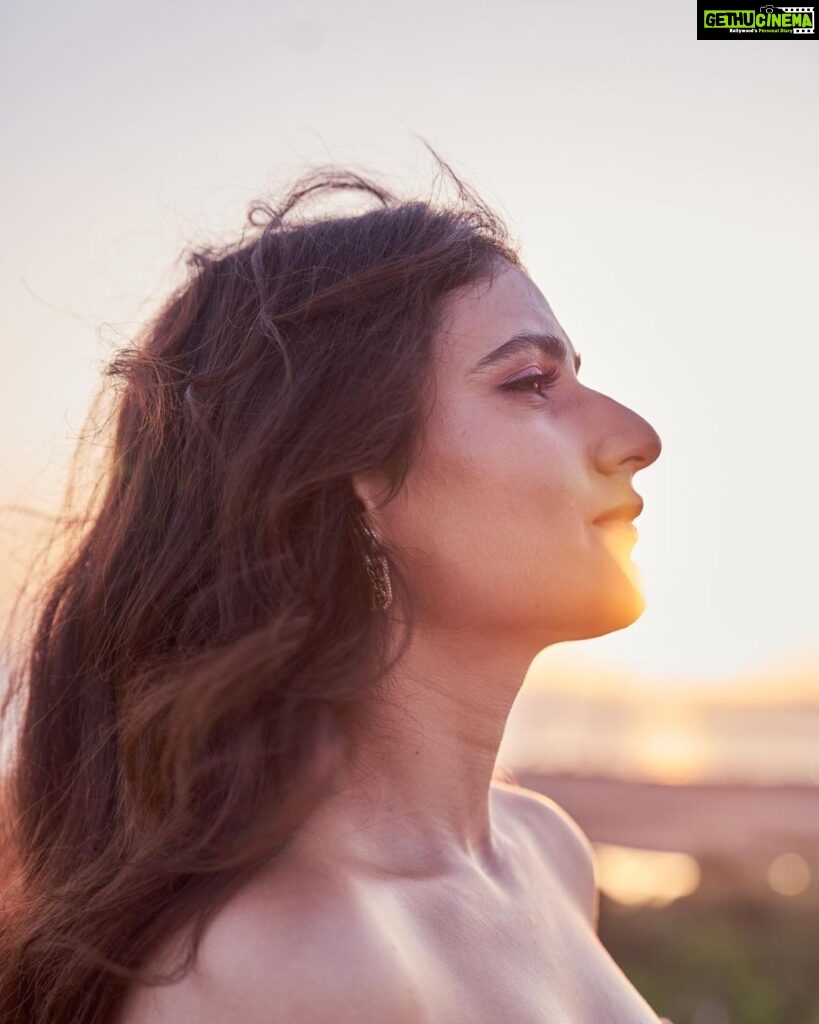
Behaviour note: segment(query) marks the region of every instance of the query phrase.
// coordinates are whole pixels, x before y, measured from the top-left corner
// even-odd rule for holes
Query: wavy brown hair
[[[37,595],[22,656],[8,659],[10,676],[3,711],[15,739],[3,802],[3,909],[0,934],[0,1019],[6,1024],[108,1024],[132,984],[175,980],[189,968],[209,917],[250,873],[279,850],[321,797],[371,702],[378,699],[395,659],[385,615],[373,606],[361,505],[352,484],[353,474],[386,470],[393,496],[402,485],[422,428],[422,391],[430,376],[432,345],[451,289],[493,276],[502,259],[522,266],[502,221],[435,155],[457,190],[457,200],[400,199],[372,177],[329,166],[302,173],[277,202],[254,201],[238,242],[185,249],[185,279],[133,341],[105,363],[102,393],[113,392],[104,465],[82,514],[57,516],[63,554]],[[183,927],[192,926],[185,960],[172,975],[149,975],[144,964],[160,943]],[[352,189],[368,208],[346,215],[309,215],[310,201]],[[398,552],[388,552],[396,598],[408,638],[413,615]]]

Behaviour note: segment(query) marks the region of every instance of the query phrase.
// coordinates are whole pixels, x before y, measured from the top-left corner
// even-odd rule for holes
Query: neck
[[[507,717],[532,658],[494,644],[455,637],[417,634],[357,730],[355,743],[330,795],[314,811],[300,832],[299,842],[354,869],[406,877],[437,875],[464,868],[490,873],[497,867],[501,840],[490,817],[490,785]]]

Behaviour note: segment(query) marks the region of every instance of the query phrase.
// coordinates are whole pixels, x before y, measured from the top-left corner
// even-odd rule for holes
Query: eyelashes
[[[512,390],[526,392],[537,395],[546,401],[545,392],[555,384],[560,375],[560,371],[556,366],[547,371],[525,376],[501,385],[501,390]]]

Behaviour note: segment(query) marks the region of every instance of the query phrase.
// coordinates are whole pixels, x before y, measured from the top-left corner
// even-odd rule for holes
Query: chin
[[[640,618],[646,606],[643,595],[639,589],[630,585],[621,583],[619,587],[599,588],[579,605],[570,606],[558,620],[552,611],[544,610],[537,622],[530,620],[527,633],[539,650],[556,643],[594,638],[626,628]]]
[[[646,607],[644,596],[640,589],[633,585],[625,584],[619,587],[598,595],[594,605],[594,614],[588,621],[590,631],[585,634],[585,638],[604,635],[628,627],[640,618]]]
[[[571,620],[564,623],[565,640],[577,640],[594,638],[626,628],[639,619],[647,606],[640,588],[621,578],[616,584],[597,587],[577,609],[577,614]]]

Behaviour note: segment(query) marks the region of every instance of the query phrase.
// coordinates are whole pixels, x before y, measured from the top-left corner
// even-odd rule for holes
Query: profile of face
[[[535,651],[556,642],[597,636],[625,627],[639,617],[645,606],[631,552],[636,538],[630,524],[594,524],[595,519],[618,505],[641,502],[631,482],[635,473],[659,457],[661,438],[647,421],[612,398],[582,384],[578,377],[579,357],[543,295],[526,273],[506,262],[492,284],[485,280],[450,293],[443,324],[435,341],[428,406],[421,436],[403,488],[392,500],[378,508],[377,481],[358,487],[372,511],[370,522],[386,546],[400,553],[420,619],[428,629],[465,631],[487,642],[525,644]]]

